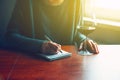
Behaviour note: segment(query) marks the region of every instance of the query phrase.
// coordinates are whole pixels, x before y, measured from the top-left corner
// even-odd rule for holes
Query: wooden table
[[[97,55],[88,56],[84,56],[78,55],[76,50],[74,46],[70,46],[65,45],[67,46],[62,46],[62,49],[72,53],[72,56],[68,58],[63,59],[50,62],[42,60],[43,59],[36,58],[32,56],[24,55],[23,53],[15,52],[10,51],[0,50],[0,75],[1,79],[0,80],[120,80],[120,45],[99,45],[99,47],[100,53]]]

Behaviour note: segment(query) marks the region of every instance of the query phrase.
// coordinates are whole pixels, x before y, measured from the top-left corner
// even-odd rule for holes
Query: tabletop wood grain
[[[100,54],[89,56],[82,56],[78,54],[75,47],[71,45],[64,45],[66,46],[62,46],[62,49],[72,53],[72,56],[67,58],[62,59],[50,62],[44,60],[38,57],[22,54],[24,53],[10,51],[0,50],[0,75],[1,79],[0,80],[120,80],[120,45],[99,45]]]

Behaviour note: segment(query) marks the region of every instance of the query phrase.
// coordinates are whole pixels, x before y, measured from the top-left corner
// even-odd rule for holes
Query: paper
[[[57,54],[38,54],[38,55],[47,60],[50,61],[56,60],[64,58],[69,57],[73,54],[72,53],[62,50],[62,52],[58,52]]]

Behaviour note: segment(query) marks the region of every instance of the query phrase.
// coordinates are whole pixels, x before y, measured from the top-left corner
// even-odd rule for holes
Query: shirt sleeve
[[[5,42],[6,40],[4,47],[15,51],[18,51],[32,53],[36,53],[41,52],[42,44],[46,41],[44,40],[40,40],[31,38],[21,35],[18,33],[9,33],[6,35]]]
[[[75,35],[74,41],[77,45],[78,48],[79,46],[86,38],[86,36],[79,32],[78,31]]]

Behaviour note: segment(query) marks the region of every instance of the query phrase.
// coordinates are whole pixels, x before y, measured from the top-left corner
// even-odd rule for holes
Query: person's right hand
[[[46,41],[48,42],[43,43],[42,48],[42,53],[47,54],[55,54],[59,51],[61,50],[61,45],[51,41]]]

